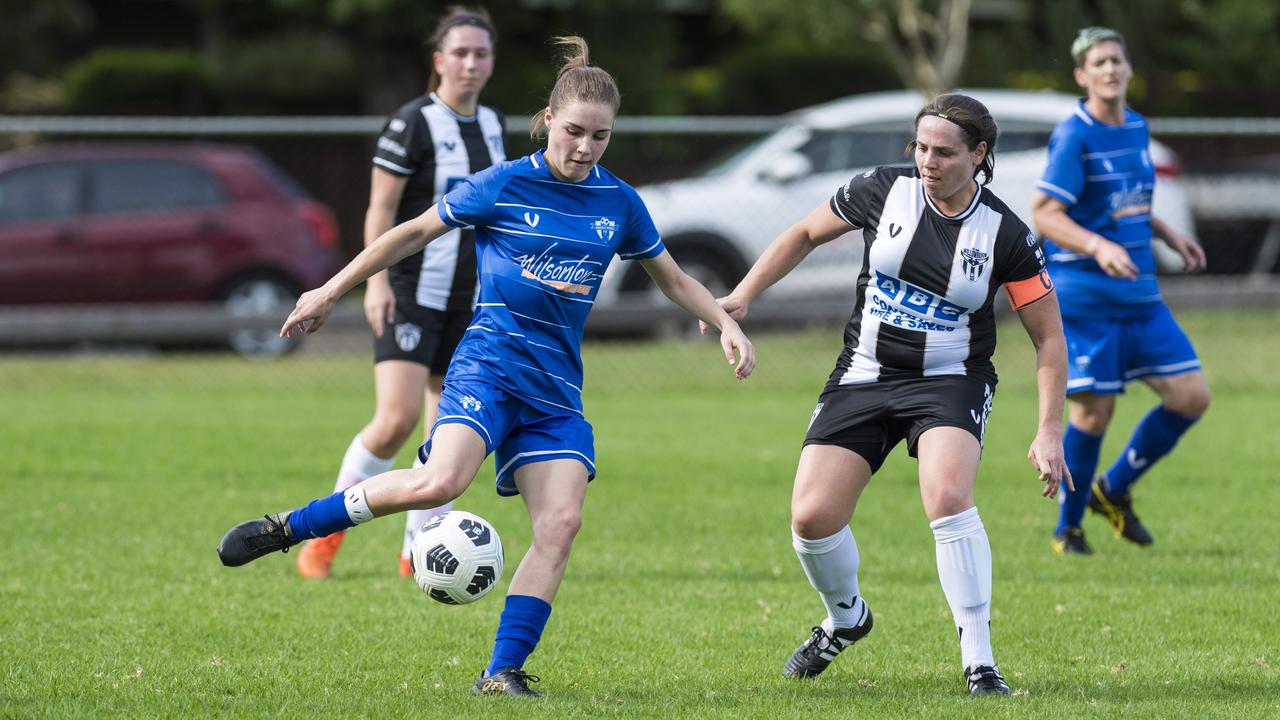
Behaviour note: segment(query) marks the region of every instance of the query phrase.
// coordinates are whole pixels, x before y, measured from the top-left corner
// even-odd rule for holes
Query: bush
[[[209,79],[199,57],[190,51],[122,48],[102,48],[73,63],[64,73],[64,86],[67,109],[73,112],[99,114],[198,114],[210,112],[212,97]]]

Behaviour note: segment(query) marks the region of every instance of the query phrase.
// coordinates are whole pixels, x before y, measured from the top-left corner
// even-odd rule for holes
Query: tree
[[[869,40],[883,48],[892,66],[904,84],[931,96],[955,86],[963,67],[968,37],[969,14],[972,0],[938,0],[932,12],[919,0],[807,0],[799,4],[792,0],[723,0],[723,10],[752,32],[794,32],[810,39],[821,49],[832,50]]]

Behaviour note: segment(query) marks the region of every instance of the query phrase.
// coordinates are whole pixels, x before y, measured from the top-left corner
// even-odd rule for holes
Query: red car
[[[219,302],[235,313],[277,312],[283,319],[301,290],[323,284],[339,265],[336,223],[331,210],[314,200],[286,174],[260,154],[248,148],[211,144],[95,144],[49,145],[0,154],[0,305]],[[234,349],[249,354],[278,354],[293,348],[273,331],[235,331],[227,340]]]

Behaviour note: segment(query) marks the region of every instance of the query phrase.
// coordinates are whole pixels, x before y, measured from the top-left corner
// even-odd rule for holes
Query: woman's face
[[[434,52],[432,56],[434,68],[440,79],[440,91],[450,95],[477,97],[492,74],[494,62],[493,50],[489,33],[481,28],[468,25],[460,25],[452,28],[447,32],[441,44],[441,49]]]
[[[543,156],[561,179],[572,182],[584,180],[604,153],[610,140],[615,115],[612,108],[603,104],[591,102],[570,102],[554,113],[549,107],[543,116],[548,130],[547,148]]]
[[[1075,78],[1079,86],[1085,90],[1089,98],[1094,98],[1105,101],[1124,101],[1128,83],[1132,76],[1132,70],[1121,44],[1113,40],[1106,40],[1096,44],[1085,53],[1084,66],[1074,70]]]
[[[973,178],[975,170],[986,156],[986,142],[979,142],[975,150],[970,151],[963,141],[964,132],[955,124],[938,116],[926,115],[919,120],[916,131],[914,159],[926,191],[935,201],[946,201],[967,188]]]

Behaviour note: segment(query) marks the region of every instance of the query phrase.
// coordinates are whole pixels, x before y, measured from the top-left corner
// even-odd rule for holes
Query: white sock
[[[863,623],[868,614],[866,604],[860,596],[857,575],[859,560],[858,549],[850,528],[846,527],[829,537],[810,540],[801,537],[793,531],[793,547],[812,586],[818,591],[827,610],[833,628],[854,628]]]
[[[395,458],[379,458],[370,451],[363,445],[360,435],[356,434],[345,454],[334,487],[334,492],[341,492],[375,475],[389,471],[394,464]]]
[[[994,665],[990,636],[990,604],[992,593],[992,556],[988,538],[975,506],[957,515],[940,518],[930,523],[936,541],[936,555],[939,578],[959,633],[963,666],[969,668],[979,665]]]
[[[406,514],[406,523],[401,553],[401,557],[409,557],[411,545],[418,532],[429,520],[450,510],[452,506],[452,500],[444,505],[434,508],[409,510]],[[415,456],[415,460],[412,467],[417,468],[423,466],[422,460]]]

